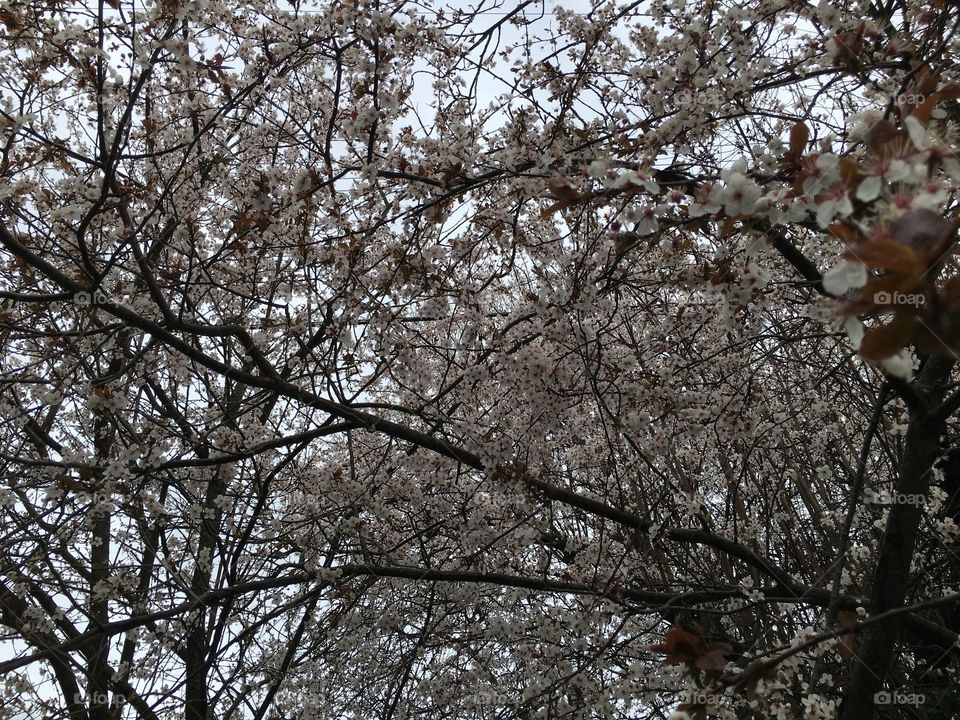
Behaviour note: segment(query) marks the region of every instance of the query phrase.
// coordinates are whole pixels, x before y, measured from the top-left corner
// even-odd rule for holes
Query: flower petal
[[[922,150],[927,149],[927,131],[925,126],[915,117],[911,115],[906,118],[904,122],[911,141],[917,149]]]
[[[857,199],[866,202],[876,199],[880,194],[882,187],[882,182],[880,176],[872,175],[866,177],[860,184],[857,189],[856,194]]]
[[[829,270],[823,277],[823,287],[829,293],[836,296],[842,295],[852,289],[861,287],[867,283],[867,269],[863,263],[845,260],[842,261]]]

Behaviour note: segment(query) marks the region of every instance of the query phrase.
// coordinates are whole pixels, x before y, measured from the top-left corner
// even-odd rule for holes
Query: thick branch
[[[910,576],[910,570],[923,508],[916,503],[899,503],[891,506],[874,573],[871,606],[875,615],[903,607]],[[840,715],[841,720],[871,720],[875,714],[874,694],[881,690],[895,658],[895,647],[900,638],[900,626],[887,622],[863,633],[858,639],[855,666]],[[943,421],[923,408],[913,408],[910,413],[896,488],[896,495],[926,496],[931,478],[930,471],[939,454],[939,440],[944,428]],[[953,363],[942,358],[931,358],[916,381],[915,388],[927,407],[940,401]]]

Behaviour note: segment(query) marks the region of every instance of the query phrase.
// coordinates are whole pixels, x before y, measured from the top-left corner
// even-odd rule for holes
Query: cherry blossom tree
[[[277,2],[4,0],[0,77],[0,393],[2,480],[0,484],[0,717],[88,720],[363,718],[954,718],[960,612],[960,274],[952,251],[957,235],[960,8],[953,3],[666,0],[585,3]]]

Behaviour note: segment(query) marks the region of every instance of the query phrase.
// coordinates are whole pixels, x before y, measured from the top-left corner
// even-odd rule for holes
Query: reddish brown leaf
[[[935,94],[941,102],[960,99],[960,84],[956,83],[950,83],[939,89]]]
[[[879,362],[891,357],[908,345],[916,333],[919,323],[915,317],[907,313],[897,312],[890,323],[872,328],[866,333],[860,347],[860,354],[864,359],[874,362]]]
[[[880,120],[869,128],[866,134],[866,141],[869,148],[874,154],[878,153],[903,134],[893,124],[886,120]]]
[[[898,242],[911,247],[932,259],[937,259],[946,249],[947,245],[953,241],[957,226],[955,222],[944,219],[940,214],[928,209],[923,208],[909,211],[899,217],[890,227],[890,233]]]
[[[917,105],[913,110],[911,114],[921,122],[924,124],[928,123],[930,119],[932,111],[937,103],[938,101],[937,93],[928,97]]]
[[[841,178],[845,186],[851,189],[856,185],[859,178],[862,174],[859,164],[856,159],[849,156],[841,157],[838,163],[841,174]]]
[[[547,187],[551,195],[558,199],[568,201],[573,201],[580,198],[580,194],[573,183],[571,179],[564,177],[555,177],[548,180]]]
[[[693,662],[697,654],[697,637],[686,631],[680,626],[675,626],[669,630],[665,636],[665,643],[654,645],[649,648],[653,652],[666,654],[666,658],[661,663],[665,665],[675,665]]]
[[[562,200],[561,201],[554,203],[540,211],[540,218],[548,218],[556,212],[570,206],[570,202]]]
[[[722,260],[717,263],[710,277],[710,283],[713,285],[718,285],[728,283],[734,280],[736,276],[732,273],[729,260]]]
[[[834,66],[854,65],[858,60],[863,51],[864,29],[864,23],[861,22],[858,27],[852,30],[837,33],[834,37],[836,51],[833,60]]]
[[[805,123],[799,122],[793,126],[790,132],[789,147],[790,154],[797,157],[801,155],[809,140],[810,132]]]
[[[873,297],[878,294],[885,292],[889,294],[897,292],[905,294],[919,292],[917,276],[912,275],[908,276],[890,273],[872,279],[857,292],[863,300],[869,299],[873,302],[884,304],[882,300]]]
[[[18,16],[9,10],[5,8],[0,10],[0,20],[9,30],[14,31],[18,30],[22,24]]]
[[[902,304],[898,307],[892,300],[898,295],[915,295],[921,292],[920,282],[922,278],[919,273],[908,275],[890,273],[869,280],[867,284],[849,295],[846,302],[841,306],[840,313],[846,315],[859,315],[878,312],[898,310],[908,312],[919,309],[920,305],[915,306]]]
[[[704,670],[722,670],[726,664],[725,655],[732,653],[732,646],[727,643],[707,643],[703,636],[702,629],[698,625],[696,634],[685,630],[679,625],[674,625],[665,636],[665,643],[654,645],[648,648],[653,652],[666,654],[666,658],[661,663],[665,665],[674,665],[685,664],[692,668]]]
[[[849,247],[841,254],[845,259],[858,260],[871,269],[886,270],[901,273],[912,273],[920,263],[920,259],[915,251],[910,247],[895,241],[890,237],[881,235],[864,242]]]
[[[697,656],[694,661],[694,666],[703,670],[723,670],[726,665],[726,661],[725,656],[731,654],[733,651],[732,645],[725,643],[711,643],[706,650]]]
[[[915,75],[915,80],[918,92],[925,96],[932,95],[936,90],[940,82],[940,78],[938,74],[931,71],[928,65],[923,64]]]
[[[843,222],[839,222],[831,225],[827,228],[827,232],[842,241],[848,246],[856,242],[864,241],[865,238],[858,228]]]

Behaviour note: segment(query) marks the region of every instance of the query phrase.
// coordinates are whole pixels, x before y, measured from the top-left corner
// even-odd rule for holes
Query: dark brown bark
[[[939,441],[944,429],[944,420],[931,410],[942,402],[953,361],[940,358],[931,358],[914,383],[914,387],[923,404],[911,410],[895,491],[896,495],[926,495],[931,481],[931,469],[939,454]],[[873,615],[903,606],[910,577],[910,568],[922,515],[922,506],[914,503],[899,503],[891,506],[873,577],[871,602]],[[896,648],[901,636],[902,625],[895,621],[869,628],[860,634],[855,652],[852,679],[846,692],[839,720],[872,720],[876,715],[875,694],[882,690],[896,657]]]

